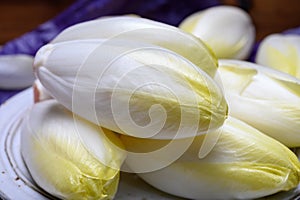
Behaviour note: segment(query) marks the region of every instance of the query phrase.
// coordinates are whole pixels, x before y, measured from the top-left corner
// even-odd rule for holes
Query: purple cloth
[[[300,27],[295,28],[289,29],[283,32],[283,34],[289,34],[300,35]]]
[[[18,93],[19,92],[23,90],[0,90],[0,104],[1,104],[3,103],[11,97]]]

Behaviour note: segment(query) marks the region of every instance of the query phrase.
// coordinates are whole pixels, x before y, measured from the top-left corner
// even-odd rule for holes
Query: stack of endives
[[[300,147],[300,79],[274,69],[235,59],[247,59],[254,42],[254,28],[248,15],[241,10],[230,7],[216,7],[197,13],[183,21],[179,28],[142,18],[125,16],[103,18],[75,25],[63,31],[50,43],[42,47],[35,56],[34,69],[36,76],[47,96],[46,100],[38,99],[23,120],[21,149],[24,160],[35,182],[46,191],[60,199],[113,199],[117,191],[119,175],[123,165],[127,166],[126,170],[137,173],[140,177],[153,186],[170,194],[190,199],[249,199],[258,198],[293,189],[299,185],[300,165],[297,157],[288,147]]]

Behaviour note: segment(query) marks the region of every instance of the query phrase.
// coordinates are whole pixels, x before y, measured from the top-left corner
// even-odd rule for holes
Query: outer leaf
[[[300,170],[300,165],[296,156],[286,147],[277,141],[265,135],[247,124],[233,118],[229,117],[219,131],[221,132],[220,137],[210,153],[206,157],[199,159],[198,154],[199,150],[204,142],[205,135],[197,136],[193,143],[183,156],[172,164],[162,169],[148,173],[139,174],[144,180],[155,187],[171,194],[191,199],[250,199],[257,198],[273,194],[279,191],[287,191],[297,186],[299,182]],[[121,136],[121,139],[129,151],[140,152],[150,152],[159,149],[170,141],[142,139],[134,138],[126,136]],[[126,163],[134,172],[137,167],[126,159]],[[178,145],[182,145],[185,140],[177,140]],[[154,157],[151,162],[162,162]]]
[[[294,76],[300,78],[300,35],[288,35],[272,34],[267,37],[262,41],[260,47],[259,45],[258,51],[256,55],[256,62],[261,65],[268,66],[273,68],[284,72]]]
[[[223,84],[226,97],[229,104],[229,114],[239,119],[240,119],[290,147],[300,146],[300,83],[299,79],[269,68],[253,64],[246,62],[230,60],[220,60],[220,67],[219,71]]]
[[[78,117],[73,118],[73,115],[54,100],[48,100],[34,105],[25,119],[23,123],[21,148],[23,157],[28,168],[33,178],[39,186],[54,196],[65,199],[112,199],[117,189],[119,178],[119,170],[124,158],[125,154],[110,142],[120,146],[121,142],[111,131],[100,128]]]
[[[133,135],[137,137],[173,138],[178,133],[177,138],[190,137],[189,133],[179,132],[183,128],[187,127],[194,129],[193,134],[198,134],[220,127],[227,115],[227,105],[221,91],[214,81],[204,72],[179,55],[160,47],[124,40],[103,41],[89,40],[82,40],[51,44],[43,47],[36,56],[35,64],[38,78],[52,96],[69,109],[87,119],[104,127],[120,133]]]
[[[53,43],[75,40],[92,39],[117,39],[128,40],[160,46],[175,52],[185,57],[213,77],[217,68],[217,60],[211,53],[211,52],[201,40],[175,27],[162,23],[142,18],[124,16],[122,17],[107,17],[78,24],[68,28],[58,35],[52,42]]]

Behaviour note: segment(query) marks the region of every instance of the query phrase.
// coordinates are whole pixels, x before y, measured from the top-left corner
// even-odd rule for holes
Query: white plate
[[[26,111],[33,103],[33,92],[31,88],[20,93],[1,105],[0,110],[0,195],[3,199],[22,200],[43,200],[56,199],[41,189],[35,184],[27,170],[22,159],[20,151],[20,124]],[[159,191],[148,185],[135,175],[126,173],[121,173],[121,179],[118,191],[115,199],[120,200],[168,200],[175,199],[179,200],[180,198],[175,197]],[[297,193],[299,194],[300,188],[299,186],[296,190],[278,194],[262,199],[277,200],[285,200],[296,199]]]

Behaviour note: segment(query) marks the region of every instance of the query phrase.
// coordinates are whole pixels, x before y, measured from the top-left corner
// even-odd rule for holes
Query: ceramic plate
[[[18,94],[0,106],[0,198],[7,200],[42,200],[57,199],[41,189],[35,184],[27,170],[22,159],[20,151],[20,125],[23,117],[27,110],[33,103],[33,94],[32,87]],[[121,178],[119,188],[115,199],[120,200],[168,200],[175,199],[179,200],[180,198],[175,197],[159,191],[148,185],[135,175],[126,173],[121,173]],[[297,194],[300,190],[300,186],[298,188],[292,191],[277,194],[263,199],[284,200],[297,199]]]

